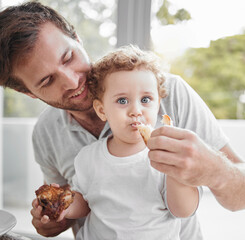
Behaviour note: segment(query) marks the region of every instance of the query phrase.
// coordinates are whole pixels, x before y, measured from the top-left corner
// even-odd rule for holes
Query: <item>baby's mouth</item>
[[[143,124],[140,122],[135,122],[130,125],[134,128],[137,128],[137,126]]]

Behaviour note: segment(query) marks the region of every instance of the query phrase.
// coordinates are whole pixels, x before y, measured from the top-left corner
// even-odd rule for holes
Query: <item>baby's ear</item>
[[[105,115],[104,110],[103,104],[100,100],[96,99],[93,101],[93,106],[96,113],[102,121],[106,121],[107,119]]]

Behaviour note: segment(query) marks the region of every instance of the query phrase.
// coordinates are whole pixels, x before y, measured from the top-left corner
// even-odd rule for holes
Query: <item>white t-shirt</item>
[[[33,142],[35,159],[40,166],[44,176],[44,180],[49,184],[55,182],[61,185],[67,184],[72,184],[72,178],[74,174],[74,159],[82,147],[92,143],[97,140],[93,135],[83,128],[63,110],[49,107],[41,114],[33,132]],[[161,125],[160,120],[162,114],[168,114],[172,119],[175,126],[191,130],[195,132],[208,144],[212,147],[219,150],[228,143],[228,139],[224,134],[213,115],[203,101],[183,79],[178,76],[170,74],[166,74],[166,80],[165,85],[168,92],[168,96],[162,100],[159,112],[159,117],[157,127]],[[182,221],[181,236],[181,240],[201,240],[202,237],[196,215],[192,217]],[[108,136],[111,132],[107,123],[100,135],[99,139]]]
[[[125,157],[117,157],[110,154],[107,147],[107,137],[90,145],[86,146],[80,151],[75,160],[75,175],[73,179],[73,188],[82,194],[84,198],[89,204],[91,211],[85,221],[84,225],[79,231],[76,236],[76,240],[105,240],[109,239],[128,240],[133,240],[137,239],[144,240],[179,240],[179,235],[181,224],[180,219],[173,216],[167,207],[166,189],[165,182],[165,175],[151,167],[148,155],[148,148],[136,154]]]

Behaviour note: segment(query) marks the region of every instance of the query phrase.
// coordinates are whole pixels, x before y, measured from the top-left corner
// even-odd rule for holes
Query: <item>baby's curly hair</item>
[[[105,79],[109,74],[120,71],[131,71],[137,69],[142,69],[151,71],[155,76],[157,80],[158,84],[158,92],[160,97],[163,98],[167,96],[166,90],[164,86],[165,78],[163,73],[161,69],[159,58],[152,52],[148,51],[143,51],[136,46],[129,45],[120,48],[117,50],[110,53],[94,63],[93,62],[91,70],[88,74],[87,79],[88,77],[89,88],[93,99],[102,100],[103,94],[105,90],[103,84]]]

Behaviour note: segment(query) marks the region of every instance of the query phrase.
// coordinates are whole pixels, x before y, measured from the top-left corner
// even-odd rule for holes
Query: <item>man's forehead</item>
[[[32,75],[32,79],[37,79],[41,77],[49,71],[49,67],[51,63],[57,62],[67,47],[64,43],[63,36],[66,36],[53,24],[49,23],[45,23],[40,30],[38,37],[33,49],[29,52],[21,56],[21,58],[14,65],[13,71],[13,75],[21,79],[25,82],[25,79],[29,79]]]
[[[59,38],[64,39],[69,37],[66,35],[55,25],[53,23],[47,22],[48,23],[44,23],[40,29],[38,36],[38,38],[36,44],[37,45],[41,43],[48,44],[56,42]]]

